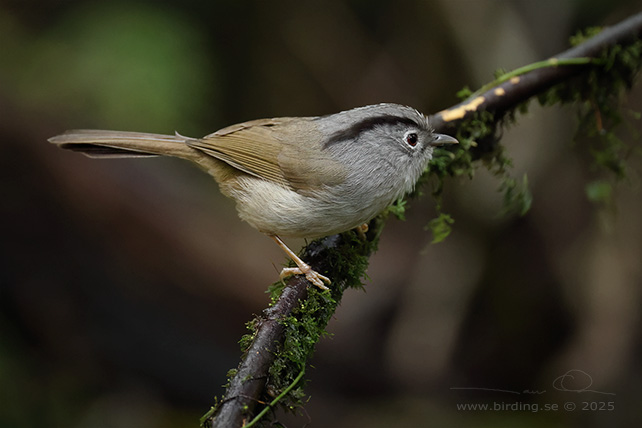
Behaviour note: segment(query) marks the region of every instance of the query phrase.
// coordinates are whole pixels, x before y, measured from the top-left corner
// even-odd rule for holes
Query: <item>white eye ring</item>
[[[418,133],[412,130],[406,132],[403,139],[405,143],[412,147],[416,146],[418,142]]]

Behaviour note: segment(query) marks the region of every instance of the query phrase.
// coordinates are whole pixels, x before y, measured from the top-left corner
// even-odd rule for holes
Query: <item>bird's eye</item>
[[[412,147],[416,146],[416,145],[418,141],[418,137],[417,133],[411,131],[406,133],[404,138],[406,143]]]

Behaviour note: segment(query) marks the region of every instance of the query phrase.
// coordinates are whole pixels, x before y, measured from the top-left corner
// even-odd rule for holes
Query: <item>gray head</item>
[[[435,134],[426,117],[415,109],[397,104],[376,104],[318,118],[319,127],[327,138],[323,147],[337,158],[348,163],[350,169],[356,173],[353,177],[358,181],[357,186],[376,186],[381,194],[391,194],[391,202],[410,190],[423,172],[432,156],[434,146],[458,142],[454,138],[440,134]]]

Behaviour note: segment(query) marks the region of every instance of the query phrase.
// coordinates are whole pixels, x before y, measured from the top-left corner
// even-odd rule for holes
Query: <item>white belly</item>
[[[316,196],[307,196],[285,188],[277,184],[253,177],[243,177],[238,179],[242,190],[230,190],[229,195],[237,201],[237,208],[240,218],[247,222],[261,232],[271,235],[277,235],[287,237],[297,237],[316,238],[346,231],[358,226],[370,220],[386,207],[388,203],[375,206],[370,203],[357,204],[354,200],[346,201],[345,195],[333,195],[331,188],[323,197]]]

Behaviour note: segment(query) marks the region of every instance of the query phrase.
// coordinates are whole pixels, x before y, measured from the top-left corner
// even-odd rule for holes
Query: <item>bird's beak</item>
[[[442,134],[434,134],[433,137],[434,137],[430,145],[435,146],[439,146],[453,144],[457,144],[459,143],[457,139],[448,135]]]

